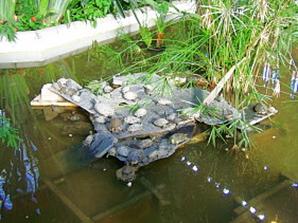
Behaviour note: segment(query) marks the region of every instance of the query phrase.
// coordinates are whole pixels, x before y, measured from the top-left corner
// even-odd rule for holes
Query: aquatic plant
[[[15,39],[14,20],[14,16],[16,1],[14,0],[7,0],[3,1],[0,1],[0,39],[3,39],[1,38],[6,37],[10,41]]]
[[[15,149],[17,148],[20,142],[20,140],[19,133],[17,129],[11,126],[10,120],[5,117],[3,111],[0,110],[0,141],[7,147]]]

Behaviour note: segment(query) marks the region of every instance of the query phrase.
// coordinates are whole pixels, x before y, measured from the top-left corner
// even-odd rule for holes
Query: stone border
[[[135,33],[139,30],[139,26],[131,10],[129,10],[125,18],[116,18],[111,14],[97,20],[97,26],[94,28],[90,22],[79,21],[73,22],[67,25],[65,24],[34,31],[18,32],[16,42],[9,42],[5,39],[0,40],[0,68],[17,68],[41,66],[68,56],[77,54],[89,48],[93,43],[95,41],[99,43],[105,43],[114,40],[120,33]],[[145,24],[149,27],[153,27],[155,23],[156,13],[149,7],[144,7],[136,12],[141,23]],[[195,12],[196,8],[196,2],[193,0],[181,0],[173,2],[174,6],[181,11],[188,12]],[[174,8],[171,8],[167,20],[174,19],[180,15]]]

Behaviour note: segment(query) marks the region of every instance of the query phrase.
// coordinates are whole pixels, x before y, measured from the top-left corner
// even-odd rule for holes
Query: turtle
[[[260,115],[266,115],[268,112],[268,107],[262,103],[257,103],[256,106],[255,104],[253,108],[254,112],[255,112]]]
[[[172,135],[169,139],[171,143],[171,144],[178,145],[188,140],[189,140],[188,135],[184,133],[176,133]]]
[[[156,126],[162,128],[166,126],[169,122],[168,120],[163,118],[160,118],[156,120],[152,123]]]
[[[122,130],[123,120],[122,118],[118,117],[112,117],[110,121],[109,131],[110,130],[112,132],[118,132]]]
[[[131,166],[127,165],[125,166],[124,166],[116,171],[116,174],[117,178],[125,182],[130,182],[135,180],[136,176],[136,171],[137,171],[139,167]]]

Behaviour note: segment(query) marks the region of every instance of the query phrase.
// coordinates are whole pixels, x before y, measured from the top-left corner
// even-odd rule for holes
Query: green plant
[[[142,26],[140,28],[140,35],[142,40],[145,44],[148,49],[151,45],[153,40],[153,36],[152,33],[148,27]]]
[[[5,1],[0,1],[0,38],[1,40],[4,36],[5,37],[10,41],[14,40],[15,38],[14,16],[15,8],[16,3],[15,0],[3,0]]]
[[[112,5],[112,0],[72,0],[67,10],[67,16],[68,22],[72,21],[83,20],[87,20],[94,21],[98,18],[105,16],[106,14],[110,12],[110,9]]]
[[[12,127],[10,123],[10,120],[1,115],[0,116],[0,139],[3,144],[8,147],[16,149],[18,146],[21,140],[19,136],[18,130]]]

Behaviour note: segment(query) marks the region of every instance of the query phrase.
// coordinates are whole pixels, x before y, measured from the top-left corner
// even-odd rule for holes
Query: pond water
[[[36,194],[37,202],[32,202],[29,195],[25,196],[18,195],[13,198],[14,207],[12,211],[2,211],[2,222],[47,222],[68,223],[79,222],[83,219],[88,223],[91,218],[95,222],[125,223],[144,222],[230,222],[238,216],[232,211],[240,205],[235,202],[235,198],[248,201],[259,194],[269,190],[281,181],[280,174],[284,175],[294,180],[298,180],[298,114],[298,101],[289,100],[288,80],[290,76],[288,71],[284,71],[284,83],[283,90],[285,91],[278,100],[274,99],[273,103],[279,111],[277,115],[265,123],[268,128],[263,132],[251,135],[254,146],[249,152],[225,152],[225,145],[219,145],[215,148],[205,142],[194,142],[180,149],[170,158],[156,162],[141,169],[136,180],[131,188],[115,178],[115,172],[122,164],[113,158],[103,158],[89,166],[70,152],[79,146],[92,128],[87,116],[83,111],[73,110],[60,111],[56,109],[34,109],[30,108],[30,102],[39,92],[42,85],[62,77],[69,77],[82,83],[95,79],[103,79],[119,71],[117,66],[108,65],[104,58],[87,52],[80,55],[65,59],[41,68],[0,71],[0,88],[1,108],[4,108],[20,129],[37,146],[38,150],[34,155],[39,159],[40,187]],[[264,214],[268,222],[296,222],[298,217],[297,213],[298,201],[298,190],[292,190],[270,197],[265,203]],[[6,152],[1,150],[1,168],[5,168],[8,163],[9,156],[2,155]],[[186,163],[181,161],[182,157],[198,166],[199,171],[195,172]],[[80,121],[71,121],[70,117],[79,117]],[[157,196],[151,196],[150,190],[157,191]],[[228,189],[230,193],[225,195],[223,189]],[[215,182],[223,185],[216,189]],[[206,180],[209,176],[213,179],[210,183]]]

